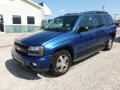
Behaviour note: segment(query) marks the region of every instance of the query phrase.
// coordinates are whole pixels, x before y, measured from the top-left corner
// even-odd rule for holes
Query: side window
[[[94,23],[95,21],[94,25],[96,28],[104,26],[104,21],[102,20],[102,16],[100,15],[94,15],[93,17],[94,19]]]
[[[90,29],[94,28],[93,27],[92,21],[92,17],[90,16],[84,16],[80,23],[80,27],[84,27]]]
[[[21,24],[21,16],[17,15],[13,15],[12,17],[13,21],[13,24]]]
[[[114,23],[112,17],[109,15],[104,15],[105,21],[106,21],[106,25],[110,25]]]
[[[35,18],[32,16],[27,16],[27,24],[35,24]]]

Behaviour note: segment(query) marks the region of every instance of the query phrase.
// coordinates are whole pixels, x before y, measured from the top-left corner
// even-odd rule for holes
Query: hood
[[[15,42],[20,43],[28,46],[32,46],[41,45],[45,42],[54,38],[63,34],[63,32],[56,32],[46,31],[42,31],[31,35],[25,35],[21,36],[15,40],[17,41]]]

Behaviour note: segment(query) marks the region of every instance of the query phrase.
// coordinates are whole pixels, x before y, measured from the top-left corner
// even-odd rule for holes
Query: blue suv
[[[53,73],[53,75],[59,76],[65,74],[69,69],[73,62],[75,62],[85,58],[98,52],[101,50],[109,50],[111,49],[113,44],[113,40],[115,39],[116,33],[116,26],[113,21],[111,17],[107,12],[99,11],[88,11],[90,12],[75,13],[71,13],[63,15],[64,16],[57,17],[51,21],[39,32],[29,36],[21,36],[23,37],[15,39],[14,47],[12,50],[12,55],[14,60],[21,64],[21,65],[30,67],[31,69],[36,71],[41,72],[49,71]]]

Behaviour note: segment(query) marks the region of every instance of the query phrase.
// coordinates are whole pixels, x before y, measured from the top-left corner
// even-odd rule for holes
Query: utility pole
[[[114,22],[115,22],[116,16],[117,14],[115,12],[114,18]]]
[[[119,13],[115,13],[114,18],[114,22],[116,20],[116,16],[119,16],[120,14]]]

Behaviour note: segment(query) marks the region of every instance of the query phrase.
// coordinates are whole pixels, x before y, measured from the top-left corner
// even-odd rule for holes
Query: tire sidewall
[[[106,44],[105,50],[111,50],[113,46],[113,38],[110,36],[107,41]],[[112,40],[111,47],[109,47],[108,43],[109,45],[109,40]]]
[[[52,71],[53,74],[57,76],[59,76],[65,74],[69,69],[70,68],[72,59],[70,53],[69,52],[65,50],[61,50],[61,51],[55,53],[53,57]],[[57,69],[56,64],[57,66],[57,61],[60,55],[61,56],[62,55],[67,55],[69,59],[69,63],[68,68],[65,72],[59,72]]]

